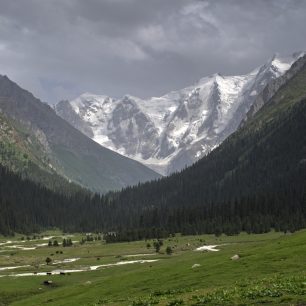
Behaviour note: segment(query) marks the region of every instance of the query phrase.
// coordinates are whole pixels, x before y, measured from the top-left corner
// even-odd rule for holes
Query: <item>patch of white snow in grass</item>
[[[30,265],[24,265],[20,266],[16,266],[4,267],[0,267],[0,271],[10,270],[15,269],[26,267],[30,267]]]
[[[217,249],[215,248],[219,246],[217,245],[204,245],[206,246],[202,246],[195,249],[195,251],[214,251],[212,252],[220,251],[220,249]]]
[[[18,249],[23,250],[34,250],[37,248],[35,247],[26,247],[18,245],[14,245],[10,246],[6,246],[6,248]]]
[[[54,264],[69,263],[74,262],[79,260],[81,258],[67,258],[69,259],[59,260],[54,260],[53,264]]]

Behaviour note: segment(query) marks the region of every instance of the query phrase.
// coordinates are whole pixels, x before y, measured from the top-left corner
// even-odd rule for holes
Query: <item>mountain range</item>
[[[245,75],[227,76],[216,74],[200,79],[196,84],[180,90],[171,92],[161,97],[155,97],[143,99],[128,95],[118,100],[108,96],[86,93],[71,101],[65,100],[61,101],[54,106],[57,114],[83,133],[101,145],[120,154],[140,162],[164,176],[180,170],[200,159],[218,146],[242,124],[249,114],[254,113],[264,104],[259,102],[258,98],[266,86],[283,75],[304,53],[300,52],[288,57],[273,56],[268,62]],[[264,96],[266,101],[270,96]]]
[[[125,188],[121,191],[101,195],[89,193],[83,189],[70,194],[54,192],[15,174],[7,168],[0,166],[0,233],[27,232],[39,231],[48,227],[58,227],[66,231],[100,231],[106,233],[105,238],[109,241],[129,241],[138,239],[167,237],[171,234],[179,232],[184,234],[214,233],[218,235],[225,233],[231,235],[244,231],[251,233],[260,233],[269,232],[272,228],[278,231],[293,232],[306,226],[306,55],[296,61],[281,77],[270,82],[256,99],[239,129],[231,135],[209,154],[182,171],[157,180]],[[2,126],[2,135],[14,135],[15,131],[8,128],[9,120]]]

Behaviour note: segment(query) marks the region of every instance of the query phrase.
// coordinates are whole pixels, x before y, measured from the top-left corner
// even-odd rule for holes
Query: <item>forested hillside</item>
[[[212,154],[189,169],[167,179],[158,182],[127,189],[116,195],[112,209],[108,214],[115,214],[114,223],[109,222],[109,226],[115,226],[121,219],[121,227],[140,228],[156,227],[172,232],[180,231],[184,233],[223,233],[233,234],[243,231],[259,233],[268,231],[272,228],[285,231],[294,231],[305,226],[306,208],[306,140],[306,99],[301,102],[275,121],[267,123],[246,138],[235,135]],[[118,210],[116,214],[114,210],[115,206]]]
[[[97,213],[99,211],[95,205],[95,197],[91,198],[91,194],[79,188],[79,192],[70,193],[65,196],[61,193],[57,193],[52,191],[46,187],[36,184],[32,181],[27,179],[23,179],[20,175],[13,173],[0,166],[0,233],[7,235],[16,232],[27,233],[38,232],[43,229],[57,226],[68,231],[95,229],[98,227],[95,219],[102,220]]]

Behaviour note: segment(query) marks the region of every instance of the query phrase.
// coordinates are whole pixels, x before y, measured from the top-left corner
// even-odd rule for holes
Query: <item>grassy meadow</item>
[[[179,236],[164,239],[159,253],[155,252],[152,240],[123,243],[106,244],[99,240],[91,242],[79,243],[84,235],[75,233],[71,238],[74,243],[72,247],[48,247],[48,240],[62,242],[64,234],[57,232],[46,232],[43,239],[21,241],[21,234],[14,237],[0,237],[0,305],[18,305],[23,306],[54,305],[84,305],[88,306],[101,305],[166,305],[170,306],[179,305],[306,305],[306,229],[293,234],[273,233],[255,235],[241,234],[237,236],[224,236],[216,237],[212,235],[188,236]],[[217,251],[195,251],[195,249],[205,245],[216,245]],[[46,272],[63,271],[61,275],[46,275]],[[167,256],[165,249],[170,246],[174,252]],[[241,258],[237,260],[230,260],[236,254]],[[46,257],[52,259],[51,263],[46,264]],[[43,281],[52,281],[51,285],[45,285]],[[30,276],[17,276],[26,273]],[[49,240],[47,236],[55,236]]]

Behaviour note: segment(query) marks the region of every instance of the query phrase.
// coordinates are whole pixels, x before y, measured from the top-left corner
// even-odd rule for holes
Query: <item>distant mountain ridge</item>
[[[100,144],[123,155],[137,160],[158,172],[165,175],[180,170],[206,155],[237,129],[251,108],[257,97],[267,84],[283,75],[303,53],[297,53],[285,59],[275,55],[265,64],[245,75],[235,76],[224,76],[216,74],[203,78],[195,85],[176,91],[171,92],[161,97],[154,97],[146,100],[127,95],[120,99],[116,99],[103,95],[97,95],[86,93],[71,101],[61,101],[55,107],[57,114],[88,136]]]
[[[1,124],[0,143],[2,150],[2,161],[4,165],[14,170],[22,171],[22,163],[27,164],[27,156],[34,165],[46,173],[54,173],[66,179],[89,189],[99,192],[105,192],[111,190],[115,190],[159,177],[154,171],[135,161],[122,156],[99,145],[81,133],[64,120],[58,116],[50,106],[42,102],[27,91],[21,88],[5,76],[0,76],[0,98]],[[17,159],[6,157],[8,148],[13,151]],[[8,132],[15,134],[14,138],[8,136]]]

